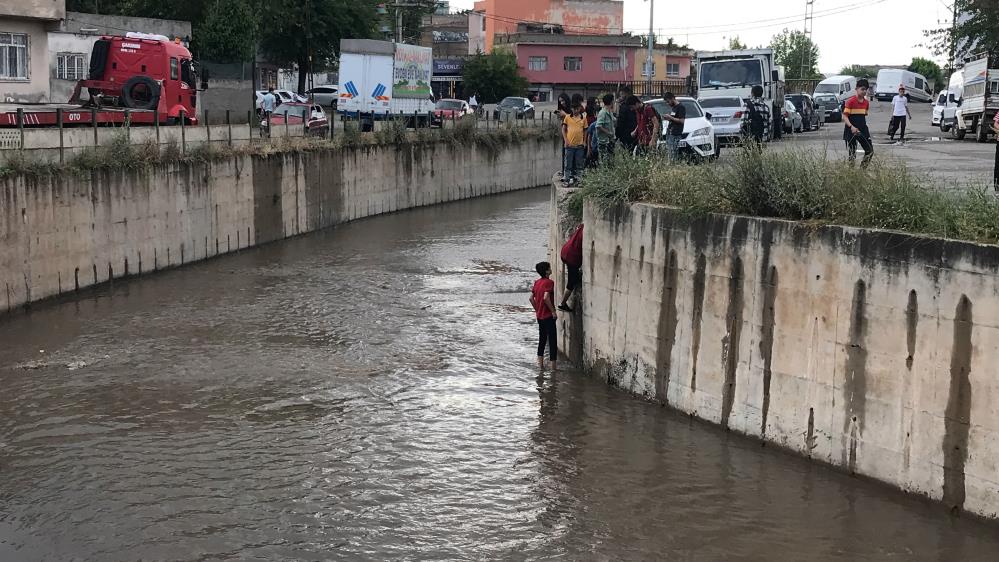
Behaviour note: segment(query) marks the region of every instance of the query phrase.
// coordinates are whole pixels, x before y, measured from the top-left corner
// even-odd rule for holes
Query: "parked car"
[[[943,113],[948,101],[948,90],[945,90],[939,93],[932,109],[931,126],[935,127],[939,127],[942,121]]]
[[[715,136],[719,145],[735,145],[741,143],[742,131],[742,124],[746,110],[745,102],[737,96],[714,97],[697,100],[702,109],[711,113],[711,123],[714,129]]]
[[[433,112],[431,126],[441,126],[444,121],[459,120],[463,118],[467,115],[472,115],[474,112],[467,101],[455,99],[440,99],[436,104]]]
[[[705,111],[696,99],[688,97],[676,97],[677,101],[685,107],[686,113],[683,133],[680,143],[680,152],[683,157],[694,162],[701,162],[718,159],[721,149],[715,137],[715,130],[711,121],[713,114]],[[662,98],[648,101],[661,116],[670,114],[671,109]],[[661,149],[665,147],[668,122],[663,121],[661,128],[662,133],[658,145]]]
[[[302,127],[307,124],[309,136],[327,137],[329,130],[329,120],[321,105],[296,102],[284,103],[277,107],[271,116],[270,125],[275,128],[283,127],[287,124],[288,128]],[[266,119],[261,124],[266,127]]]
[[[802,129],[805,131],[817,130],[821,125],[822,121],[822,117],[818,115],[812,97],[807,94],[789,94],[785,96],[786,101],[791,101],[802,118]]]
[[[335,108],[338,100],[338,86],[334,85],[323,85],[321,86],[317,86],[307,91],[306,95],[312,99],[313,103],[327,107]]]
[[[274,94],[276,98],[277,105],[294,102],[295,103],[306,103],[309,101],[307,97],[300,95],[289,90],[279,89],[275,89]],[[258,113],[261,109],[263,95],[267,93],[267,90],[258,90],[256,93],[256,99],[255,106]]]
[[[797,110],[793,103],[789,100],[785,100],[783,113],[784,125],[784,133],[801,133],[803,126],[803,121],[802,116]]]
[[[890,101],[897,95],[899,86],[905,86],[910,102],[922,102],[931,103],[936,98],[931,94],[929,83],[923,75],[906,70],[889,68],[879,70],[876,84],[872,87],[875,97],[880,101]]]
[[[847,75],[836,75],[823,80],[815,88],[813,94],[816,98],[820,94],[831,94],[835,96],[839,102],[844,102],[855,94],[857,79],[856,77]]]
[[[823,108],[825,115],[825,122],[842,122],[842,103],[836,95],[830,94],[817,94],[813,97],[813,101],[817,108]]]
[[[493,113],[495,119],[505,118],[507,114],[514,119],[530,119],[535,117],[535,107],[532,102],[526,98],[520,97],[506,97],[497,106]]]

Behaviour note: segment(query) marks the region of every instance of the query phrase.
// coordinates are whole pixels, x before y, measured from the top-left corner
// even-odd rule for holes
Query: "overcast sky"
[[[951,18],[949,4],[943,0],[815,0],[813,37],[820,50],[819,70],[825,73],[835,73],[848,64],[880,64],[889,65],[908,64],[913,56],[933,58],[929,50],[918,45],[924,42],[923,30],[937,27],[939,22],[949,22]],[[769,44],[771,37],[785,28],[802,29],[806,0],[711,0],[671,1],[659,0],[656,5],[655,26],[661,38],[671,36],[679,43],[688,43],[693,49],[716,50],[727,46],[728,38],[737,34],[750,47]],[[625,30],[634,33],[648,33],[649,3],[645,0],[625,0]],[[473,0],[451,0],[452,10],[472,8]]]

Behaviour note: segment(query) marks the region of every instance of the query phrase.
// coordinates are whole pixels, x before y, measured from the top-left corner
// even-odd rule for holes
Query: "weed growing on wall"
[[[570,203],[570,210],[581,215],[583,198],[609,204],[641,201],[672,206],[693,214],[723,213],[902,231],[933,236],[999,244],[999,200],[986,186],[969,186],[962,190],[934,188],[931,178],[911,173],[901,162],[877,158],[867,170],[851,166],[838,155],[792,150],[758,150],[750,147],[733,151],[725,161],[711,165],[674,164],[657,155],[646,158],[635,158],[619,154],[608,164],[587,173],[579,191]]]

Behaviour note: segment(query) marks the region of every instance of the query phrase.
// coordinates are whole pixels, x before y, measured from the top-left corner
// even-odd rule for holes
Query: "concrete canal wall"
[[[238,156],[212,163],[179,163],[138,171],[96,171],[84,176],[68,174],[12,177],[0,180],[0,313],[9,312],[26,304],[129,275],[142,274],[321,229],[360,218],[427,205],[545,185],[559,166],[559,149],[555,141],[532,139],[495,149],[475,145],[458,147],[446,143],[369,146],[324,151]]]
[[[585,209],[584,295],[580,312],[563,322],[563,345],[591,371],[632,392],[736,431],[984,517],[996,518],[999,511],[999,268],[999,247],[840,227],[819,227],[774,220],[727,216],[691,218],[669,208],[640,204],[603,209],[588,203]],[[552,241],[560,243],[571,218],[553,222]]]

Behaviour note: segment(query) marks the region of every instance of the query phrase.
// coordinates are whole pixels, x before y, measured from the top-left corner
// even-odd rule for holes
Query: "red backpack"
[[[563,246],[561,250],[561,260],[568,266],[578,268],[582,266],[583,254],[583,225],[580,225],[574,233]]]

